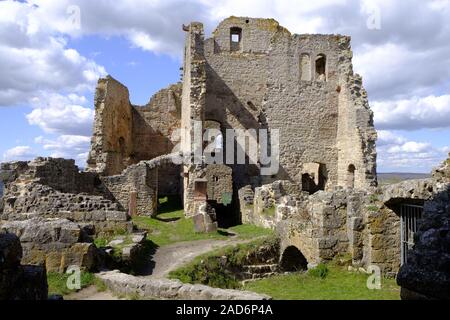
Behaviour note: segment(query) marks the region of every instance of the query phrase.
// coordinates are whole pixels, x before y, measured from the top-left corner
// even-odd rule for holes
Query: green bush
[[[322,264],[317,265],[315,268],[308,270],[308,274],[312,276],[317,278],[324,279],[326,278],[329,272],[329,270],[326,264],[320,263]]]

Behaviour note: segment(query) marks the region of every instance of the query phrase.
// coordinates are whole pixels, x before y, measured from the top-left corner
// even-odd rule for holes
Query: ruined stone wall
[[[0,301],[11,300],[47,300],[48,290],[46,270],[41,266],[21,265],[23,253],[19,238],[13,234],[0,231]]]
[[[129,100],[129,93],[126,87],[108,75],[106,78],[99,79],[95,95],[95,114],[93,134],[89,156],[87,161],[88,165],[87,170],[97,172],[103,175],[111,175],[120,173],[126,166],[132,163],[133,141],[132,130],[133,126],[132,115],[132,107]]]
[[[38,265],[44,265],[48,272],[64,272],[69,266],[74,265],[79,266],[85,270],[93,270],[96,266],[96,249],[94,243],[86,242],[84,238],[84,231],[77,224],[64,219],[48,219],[34,218],[29,220],[17,221],[11,221],[0,225],[0,233],[3,232],[14,234],[19,237],[23,252],[22,262],[25,264]]]
[[[32,214],[41,215],[57,216],[62,212],[91,212],[95,210],[121,210],[120,205],[112,200],[109,194],[103,187],[100,180],[96,174],[92,173],[79,172],[73,160],[46,158],[38,158],[28,162],[15,162],[2,164],[2,178],[5,184],[5,191],[3,199],[3,209],[2,218],[6,220],[15,219],[22,219],[26,215]]]
[[[401,267],[397,277],[397,282],[402,288],[401,293],[402,299],[450,299],[450,227],[449,223],[450,219],[450,154],[449,159],[445,160],[444,163],[433,171],[434,188],[432,197],[425,201],[424,208],[423,217],[419,223],[419,229],[415,236],[415,243],[413,249],[408,251],[408,263]]]
[[[352,117],[346,123],[350,129],[358,128],[350,137],[356,136],[353,141],[357,141],[363,151],[353,154],[358,172],[355,187],[364,188],[375,182],[374,141],[375,137],[371,121],[372,115],[367,106],[367,102],[361,93],[364,89],[355,90],[351,85],[352,79],[350,41],[348,37],[331,35],[292,35],[274,20],[230,17],[222,22],[214,32],[213,37],[205,41],[205,55],[207,63],[207,86],[205,119],[220,122],[223,128],[231,128],[256,129],[261,128],[280,129],[280,155],[281,165],[280,172],[273,179],[288,179],[301,183],[302,164],[311,162],[322,163],[328,172],[326,188],[342,183],[345,178],[338,178],[338,143],[341,136],[338,132],[349,135],[350,133],[340,129],[340,116],[345,117],[342,108]],[[234,180],[240,187],[247,184],[258,185],[260,182],[258,166],[234,166]],[[316,74],[315,61],[322,55],[326,56],[325,75]],[[239,45],[231,42],[230,30],[237,28],[241,31],[241,39]],[[343,88],[347,88],[353,95],[346,100],[340,97]],[[352,151],[355,146],[349,143],[342,146]],[[349,161],[348,157],[341,156],[344,162]]]
[[[172,85],[157,92],[145,106],[132,106],[129,101],[129,94],[127,88],[114,79],[109,77],[99,80],[96,92],[95,103],[96,109],[93,135],[87,171],[94,171],[104,176],[110,176],[119,174],[128,166],[144,160],[150,160],[159,156],[171,153],[180,140],[180,136],[176,129],[180,129],[181,109],[181,83]],[[160,193],[170,195],[180,193],[180,168],[176,166],[166,166],[160,173],[166,179],[160,179]]]
[[[206,167],[205,177],[208,182],[207,187],[207,196],[208,200],[215,201],[220,204],[224,203],[229,204],[228,199],[231,203],[233,193],[232,176],[232,169],[226,165],[212,164]]]
[[[134,214],[148,216],[155,216],[157,212],[157,197],[158,173],[157,169],[151,169],[142,162],[138,164],[129,166],[119,175],[102,177],[103,182],[116,201],[120,203],[123,208],[132,215]],[[135,202],[132,204],[134,212],[130,212],[130,201]],[[130,197],[134,197],[133,201]]]
[[[133,111],[133,158],[136,163],[143,160],[150,160],[159,156],[172,153],[180,142],[180,133],[178,132],[181,126],[181,94],[182,84],[178,83],[160,91],[154,95],[146,106],[134,106]],[[176,195],[181,193],[181,175],[180,166],[175,165],[171,166],[167,166],[159,169],[158,173],[161,178],[159,180],[158,193],[161,195]]]
[[[203,38],[204,38],[203,24],[195,22],[190,24],[186,36],[186,41],[184,57],[183,76],[182,103],[182,116],[181,123],[182,131],[186,133],[181,136],[181,151],[193,160],[194,155],[199,151],[201,156],[203,149],[202,137],[194,137],[194,127],[199,124],[203,124],[204,118],[206,83],[206,79]],[[197,213],[199,207],[206,203],[203,201],[196,201],[194,196],[195,182],[198,174],[196,169],[200,169],[191,160],[191,164],[184,165],[183,171],[184,177],[184,208],[186,216],[192,216]]]

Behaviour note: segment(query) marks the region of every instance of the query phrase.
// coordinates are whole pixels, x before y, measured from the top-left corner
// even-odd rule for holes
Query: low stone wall
[[[4,181],[6,184],[18,179],[24,182],[34,181],[40,184],[48,186],[53,189],[65,193],[85,193],[98,195],[102,195],[103,191],[100,187],[100,181],[96,173],[86,172],[80,172],[73,159],[51,158],[38,157],[31,161],[20,161],[5,163],[1,163],[1,174],[0,179]]]
[[[98,210],[90,212],[59,212],[59,218],[66,219],[76,223],[83,228],[90,231],[90,235],[101,236],[107,236],[107,235],[125,232],[130,233],[133,231],[133,224],[126,212],[122,211],[111,211]]]
[[[46,300],[48,295],[48,290],[46,272],[45,268],[38,266],[27,266],[21,265],[22,251],[20,241],[17,236],[0,230],[0,300]]]
[[[297,202],[305,199],[306,195],[302,194],[298,186],[288,181],[281,180],[255,188],[254,193],[249,185],[239,190],[239,198],[242,216],[242,222],[247,223],[254,224],[262,227],[274,229],[277,223],[290,217],[297,213],[296,206]]]
[[[173,166],[173,158],[181,156],[177,153],[157,157],[148,161],[142,161],[137,164],[127,167],[121,174],[112,176],[100,177],[105,187],[115,200],[128,212],[132,214],[147,216],[156,216],[157,212],[158,182],[158,171],[160,167],[164,168]]]
[[[157,279],[137,277],[115,271],[98,273],[96,276],[103,281],[110,290],[116,294],[131,295],[137,295],[144,298],[173,299],[186,300],[271,300],[270,296],[258,294],[254,292],[214,288],[203,285],[195,284],[183,284],[180,280]]]
[[[83,238],[86,237],[86,232],[77,224],[65,219],[52,219],[34,218],[29,220],[19,221],[13,221],[2,224],[0,228],[4,232],[15,234],[20,240],[23,251],[23,263],[34,265],[45,265],[47,271],[52,272],[63,272],[71,265],[76,265],[86,270],[93,270],[96,265],[96,248],[93,243],[83,242]]]
[[[157,203],[157,187],[158,175],[157,170],[150,169],[145,163],[142,162],[138,164],[130,166],[119,175],[104,177],[101,178],[103,183],[116,200],[127,211],[132,215],[135,214],[139,215],[152,216],[156,215]],[[134,192],[134,199],[130,200],[132,196]],[[130,209],[130,201],[135,202],[131,205]]]
[[[73,160],[46,158],[38,158],[28,162],[20,162],[2,163],[0,179],[4,181],[5,187],[0,214],[0,219],[7,220],[23,220],[22,214],[32,214],[57,217],[62,212],[91,212],[97,210],[113,211],[122,210],[120,204],[112,201],[110,195],[104,188],[96,173],[79,172]]]

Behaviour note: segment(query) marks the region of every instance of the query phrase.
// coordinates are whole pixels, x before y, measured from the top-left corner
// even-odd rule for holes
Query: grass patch
[[[64,274],[53,272],[47,273],[48,289],[49,295],[53,295],[55,294],[62,295],[66,295],[77,291],[79,290],[70,290],[67,286],[67,280],[71,274],[62,273]],[[81,272],[80,279],[81,289],[92,285],[96,285],[96,284],[100,285],[93,274],[88,272]]]
[[[269,236],[273,234],[273,230],[256,226],[257,225],[246,224],[242,224],[244,225],[239,225],[231,227],[227,229],[220,229],[219,232],[221,231],[230,232],[238,234],[238,237],[242,239],[249,239],[266,236]]]
[[[108,243],[116,237],[119,236],[124,236],[128,234],[127,230],[123,228],[116,228],[115,230],[105,235],[105,234],[100,235],[102,236],[97,237],[94,239],[94,243],[98,248],[102,247],[106,247]]]
[[[373,205],[369,205],[368,207],[367,205],[367,210],[371,211],[372,212],[378,212],[379,210],[378,206]]]
[[[250,239],[256,237],[264,236],[272,234],[272,230],[250,225],[240,225],[225,229],[220,229],[216,232],[212,233],[195,233],[193,220],[190,218],[185,218],[184,212],[179,201],[175,199],[165,197],[159,199],[160,207],[158,216],[155,218],[141,216],[133,217],[133,223],[140,229],[148,231],[147,238],[155,243],[158,247],[172,244],[178,242],[211,239],[216,239],[223,240],[228,238],[231,233],[236,233],[240,239]]]
[[[308,270],[308,274],[313,277],[317,278],[324,279],[326,278],[329,272],[329,270],[326,264],[320,263],[322,264],[317,265],[317,267]]]
[[[247,259],[259,250],[263,246],[272,248],[276,251],[278,250],[276,237],[270,237],[263,239],[259,239],[249,243],[226,247],[208,253],[197,257],[190,263],[169,273],[169,278],[173,278],[178,279],[185,283],[195,283],[208,285],[213,287],[233,289],[238,289],[242,287],[240,282],[242,279],[238,278],[238,274],[242,269],[243,265],[247,264]]]
[[[361,273],[351,273],[341,267],[328,265],[327,269],[329,270],[325,278],[317,277],[315,272],[297,273],[277,276],[249,283],[245,285],[245,290],[248,290],[270,295],[275,299],[284,300],[400,300],[400,289],[397,285],[395,279],[382,279],[382,290],[371,290],[367,288],[366,283],[368,275]]]

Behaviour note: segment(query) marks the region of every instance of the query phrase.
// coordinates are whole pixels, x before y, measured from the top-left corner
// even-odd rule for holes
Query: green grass
[[[371,290],[367,288],[366,283],[368,275],[361,273],[353,273],[339,267],[329,265],[327,274],[325,278],[318,277],[313,273],[297,273],[286,275],[282,275],[252,282],[246,284],[244,289],[269,295],[278,300],[400,300],[400,290],[394,279],[382,279],[382,288],[379,290]]]
[[[97,237],[94,239],[94,243],[98,248],[107,246],[108,243],[116,237],[119,236],[123,236],[127,235],[127,230],[126,230],[122,228],[116,228],[115,230],[111,232],[106,234],[102,234],[101,236]]]
[[[274,236],[270,237],[262,238],[248,243],[229,246],[215,250],[199,256],[189,263],[169,273],[169,278],[178,279],[185,283],[191,283],[204,284],[209,286],[221,288],[236,289],[241,288],[241,284],[236,274],[237,271],[241,270],[243,265],[247,264],[247,259],[250,254],[256,252],[262,245],[273,246],[277,240]]]
[[[308,275],[312,276],[317,278],[324,279],[328,276],[329,270],[328,266],[326,264],[320,263],[322,264],[317,265],[317,267],[308,270]]]
[[[70,290],[67,286],[67,281],[70,274],[62,274],[54,272],[47,273],[48,289],[49,295],[57,294],[61,295],[65,295],[78,291],[76,290]],[[92,273],[86,272],[81,272],[80,279],[81,289],[92,285],[96,285],[99,291],[105,288],[103,283],[98,279]]]
[[[242,224],[244,225],[239,225],[231,227],[227,229],[220,229],[221,231],[226,232],[236,233],[240,239],[251,239],[259,237],[268,236],[269,236],[273,234],[273,230],[256,226],[254,225],[246,224]]]
[[[191,241],[209,239],[216,239],[223,240],[228,238],[233,233],[237,234],[239,239],[251,239],[257,237],[273,234],[271,230],[251,225],[240,225],[226,229],[220,229],[216,232],[212,233],[199,233],[195,232],[192,218],[185,218],[183,209],[180,209],[180,204],[177,205],[177,201],[172,199],[168,200],[166,197],[159,200],[160,204],[159,213],[157,217],[153,218],[141,216],[133,217],[133,223],[140,229],[148,230],[148,234],[147,238],[155,243],[158,247],[184,241]]]

